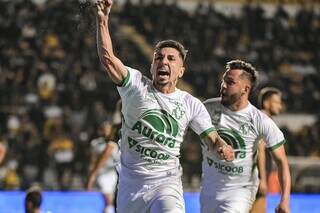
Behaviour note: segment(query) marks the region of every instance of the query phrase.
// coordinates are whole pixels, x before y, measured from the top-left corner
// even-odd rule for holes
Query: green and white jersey
[[[257,151],[259,141],[263,138],[266,143],[267,148],[271,150],[275,149],[282,145],[285,141],[283,133],[270,118],[255,107],[250,103],[246,108],[236,112],[234,112],[223,106],[219,97],[205,101],[204,103],[221,138],[223,138],[228,144],[232,146],[235,152],[235,159],[231,163],[220,159],[217,155],[208,150],[206,145],[202,142],[203,164],[202,162],[203,175],[202,190],[204,194],[212,194],[213,190],[216,191],[226,190],[238,187],[245,187],[254,185],[258,186],[258,173],[256,165]]]
[[[174,175],[181,175],[179,159],[180,151],[180,146],[187,128],[189,126],[200,136],[205,137],[210,132],[214,130],[210,117],[202,102],[188,93],[177,89],[172,93],[168,94],[164,94],[156,90],[153,85],[151,80],[144,76],[137,70],[127,67],[128,71],[128,75],[124,81],[122,86],[117,87],[122,100],[122,109],[123,119],[121,133],[121,171],[120,176],[124,175],[131,178],[148,179],[152,179]],[[172,174],[172,172],[179,170],[178,174]]]

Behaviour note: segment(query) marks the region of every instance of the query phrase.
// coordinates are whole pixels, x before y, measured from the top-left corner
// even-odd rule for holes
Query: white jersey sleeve
[[[258,125],[259,130],[262,135],[267,147],[269,150],[273,150],[279,147],[286,142],[283,134],[282,132],[270,117],[263,113],[261,113],[261,118],[263,122],[259,122]]]
[[[142,75],[140,71],[137,70],[130,67],[126,67],[128,71],[128,73],[127,75],[121,84],[117,88],[119,93],[121,97],[128,96],[130,95],[130,89],[132,89],[134,87],[140,87],[142,83],[142,79],[144,81],[149,80]]]
[[[195,132],[202,138],[203,138],[209,134],[210,132],[214,131],[214,127],[213,127],[211,119],[209,114],[207,110],[202,102],[196,98],[192,97],[193,100],[192,101],[190,110],[191,118],[190,126],[194,132]]]

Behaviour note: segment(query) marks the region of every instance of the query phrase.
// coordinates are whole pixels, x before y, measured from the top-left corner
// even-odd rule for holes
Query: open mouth
[[[168,71],[165,69],[160,69],[159,71],[158,69],[158,74],[159,76],[163,76],[164,77],[165,76],[169,76],[169,71]]]

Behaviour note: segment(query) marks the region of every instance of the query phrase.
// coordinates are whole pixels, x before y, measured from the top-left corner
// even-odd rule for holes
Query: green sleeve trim
[[[123,80],[118,86],[120,87],[124,87],[127,86],[128,83],[130,78],[130,72],[128,69],[127,72],[128,70],[127,75]]]
[[[200,138],[203,139],[209,135],[209,133],[210,133],[215,130],[213,127],[210,127],[210,128],[206,130],[200,134]]]
[[[272,151],[278,148],[286,142],[286,140],[284,140],[270,147],[267,148],[269,149],[267,150]]]

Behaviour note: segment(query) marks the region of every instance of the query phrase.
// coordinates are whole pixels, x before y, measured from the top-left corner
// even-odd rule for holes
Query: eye
[[[159,60],[163,59],[163,56],[161,55],[156,55],[155,58],[155,60]]]
[[[236,82],[230,79],[225,79],[224,82],[228,85],[234,85],[235,83]]]
[[[168,59],[168,60],[173,61],[175,61],[176,60],[174,56],[170,56],[169,54]]]

